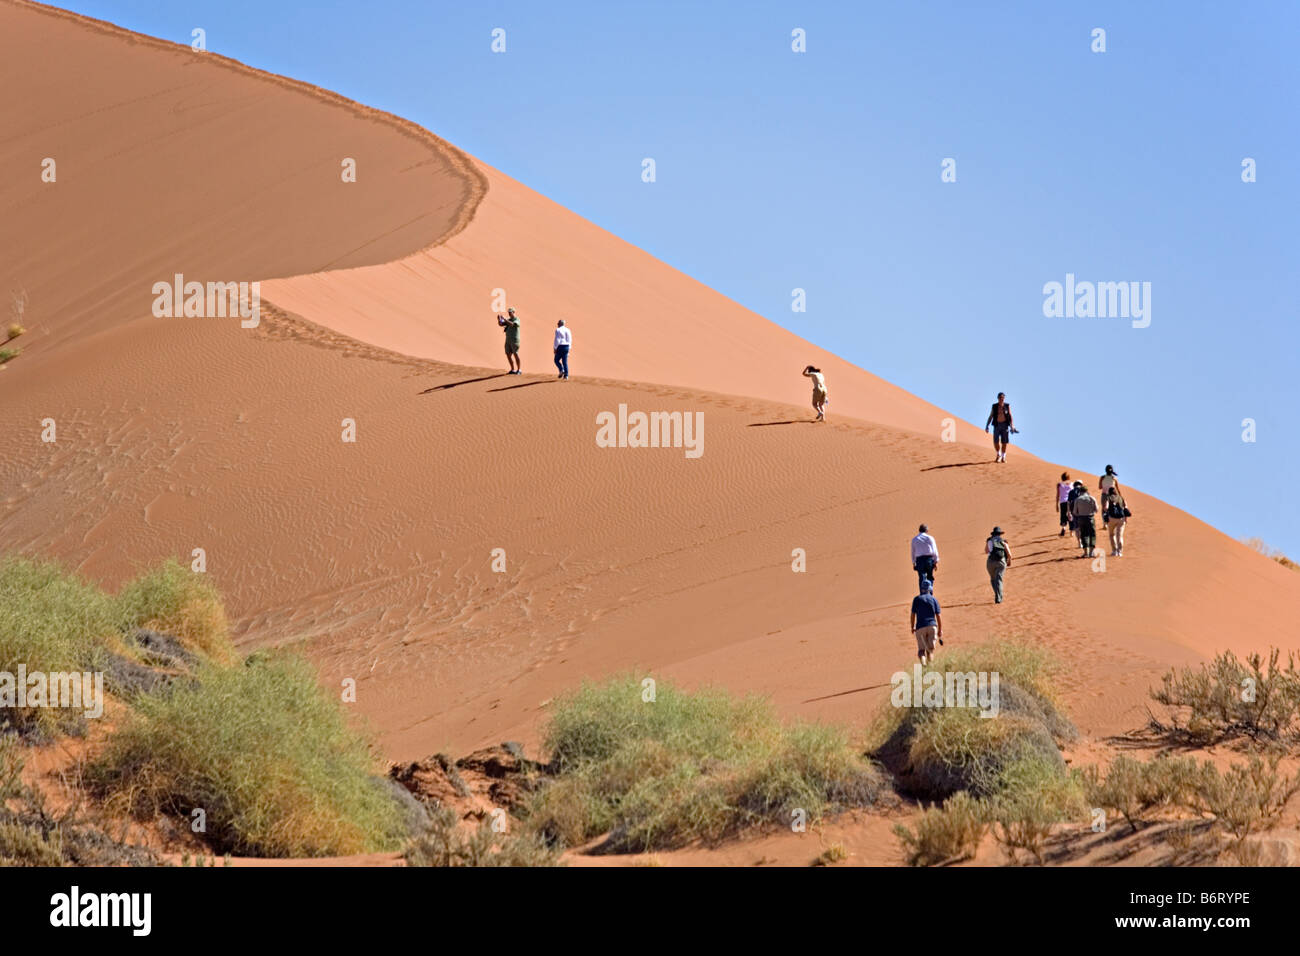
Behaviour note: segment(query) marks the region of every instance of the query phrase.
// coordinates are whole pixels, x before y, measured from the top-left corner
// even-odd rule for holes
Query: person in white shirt
[[[923,579],[933,583],[939,560],[939,555],[936,541],[928,532],[927,524],[920,524],[919,532],[911,541],[911,555],[913,567],[918,575],[919,586]]]
[[[554,362],[559,373],[557,378],[564,380],[569,379],[568,358],[572,342],[571,330],[565,324],[564,320],[558,320],[554,341]]]

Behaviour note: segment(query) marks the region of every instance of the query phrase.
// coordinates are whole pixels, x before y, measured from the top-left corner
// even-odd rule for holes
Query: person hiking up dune
[[[507,357],[510,369],[508,374],[521,374],[521,365],[519,353],[519,338],[520,334],[519,321],[513,308],[508,308],[506,317],[497,314],[498,325],[504,329],[505,335],[505,353]]]
[[[1015,433],[1010,405],[1005,401],[1005,393],[1000,392],[997,397],[997,401],[993,404],[985,427],[986,434],[993,425],[993,443],[997,455],[995,462],[1005,462],[1010,433]]]
[[[826,386],[824,375],[820,369],[809,364],[803,371],[803,375],[813,380],[812,405],[817,413],[816,421],[825,421],[825,407],[828,402]]]
[[[939,645],[943,645],[942,632],[941,609],[939,603],[932,593],[931,582],[923,577],[919,584],[919,593],[912,601],[910,615],[910,628],[917,642],[917,655],[922,664],[932,663],[936,640]]]
[[[1065,536],[1067,527],[1072,527],[1069,512],[1069,505],[1073,488],[1068,472],[1063,472],[1057,485],[1055,499],[1059,513],[1060,531],[1060,536]]]
[[[921,524],[917,535],[911,540],[910,549],[913,569],[918,575],[918,583],[926,581],[933,583],[939,561],[939,557],[936,540],[928,533],[928,528],[927,524]]]
[[[1079,532],[1082,557],[1089,558],[1094,557],[1096,540],[1095,517],[1099,509],[1096,501],[1080,483],[1078,492],[1071,507],[1074,519]]]
[[[558,320],[554,341],[554,362],[558,371],[558,378],[564,380],[569,379],[568,358],[572,343],[572,337],[570,329],[566,326],[564,320]]]
[[[986,543],[986,568],[988,572],[996,603],[1002,603],[1004,594],[1003,587],[1004,573],[1011,563],[1011,553],[1009,547],[1002,536],[1004,532],[999,526],[994,526]]]
[[[1131,513],[1124,504],[1122,496],[1117,487],[1112,486],[1103,497],[1102,502],[1103,513],[1105,517],[1105,524],[1109,535],[1111,550],[1111,556],[1118,557],[1123,556],[1124,543],[1124,530]]]
[[[1084,487],[1083,483],[1078,480],[1074,480],[1068,495],[1066,509],[1069,521],[1069,527],[1076,539],[1076,547],[1082,547],[1080,529],[1074,517],[1073,506],[1075,500]]]
[[[1120,497],[1121,504],[1125,504],[1122,490],[1117,479],[1117,475],[1113,466],[1108,464],[1105,468],[1105,472],[1099,478],[1098,488],[1101,494],[1104,499],[1112,489],[1116,490]]]

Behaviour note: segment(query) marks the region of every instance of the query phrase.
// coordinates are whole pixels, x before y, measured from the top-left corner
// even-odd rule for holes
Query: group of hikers
[[[1082,481],[1072,479],[1063,471],[1052,500],[1058,512],[1061,538],[1068,530],[1074,534],[1081,558],[1096,557],[1096,517],[1100,514],[1110,542],[1110,557],[1123,557],[1125,527],[1132,513],[1128,507],[1114,467],[1108,464],[1098,480],[1098,498],[1094,498]],[[939,564],[939,549],[926,524],[921,524],[910,545],[912,566],[918,577],[918,594],[912,599],[909,624],[917,645],[917,656],[924,665],[932,662],[936,644],[943,645],[942,609],[934,593],[935,574]],[[986,565],[995,603],[1004,602],[1004,573],[1012,564],[1012,554],[1001,527],[994,526],[985,542]],[[993,426],[996,462],[1005,462],[1009,435],[1015,433],[1010,407],[1000,392],[985,427]]]
[[[505,352],[509,366],[508,374],[518,375],[522,373],[520,354],[520,322],[514,308],[508,308],[506,316],[496,315],[497,323],[505,332]],[[553,359],[558,373],[557,378],[566,381],[569,377],[568,359],[572,343],[572,333],[561,318],[557,323],[553,344]]]

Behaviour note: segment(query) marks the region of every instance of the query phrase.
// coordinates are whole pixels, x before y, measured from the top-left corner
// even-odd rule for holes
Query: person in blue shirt
[[[932,662],[936,640],[939,645],[943,645],[942,634],[941,607],[931,592],[932,586],[930,581],[923,577],[919,583],[920,593],[912,600],[910,616],[910,626],[917,643],[918,657],[924,665]]]

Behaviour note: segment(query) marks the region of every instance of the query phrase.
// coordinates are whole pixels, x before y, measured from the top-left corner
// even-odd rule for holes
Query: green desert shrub
[[[1154,721],[1157,729],[1192,744],[1203,745],[1244,737],[1257,742],[1293,742],[1300,739],[1300,676],[1294,652],[1289,653],[1283,665],[1279,649],[1271,649],[1267,660],[1257,652],[1239,660],[1230,650],[1219,654],[1212,662],[1195,667],[1172,670],[1163,676],[1161,688],[1152,691],[1152,699],[1168,708],[1169,722]]]
[[[88,774],[94,788],[112,807],[145,819],[162,813],[189,821],[195,808],[205,811],[207,841],[219,852],[275,857],[342,855],[399,848],[407,832],[402,809],[382,781],[372,775],[372,758],[366,742],[348,727],[340,704],[321,690],[310,667],[301,659],[279,654],[256,655],[241,667],[201,666],[193,679],[139,697],[124,724],[114,732]]]
[[[232,663],[238,657],[230,641],[228,623],[219,592],[201,575],[195,573],[174,559],[168,559],[155,569],[141,575],[123,587],[117,598],[125,622],[132,628],[147,628],[174,636],[185,646],[221,663]]]
[[[1186,806],[1200,781],[1202,772],[1194,759],[1185,757],[1159,757],[1145,763],[1122,754],[1114,760],[1104,774],[1097,767],[1089,767],[1081,774],[1087,801],[1093,806],[1118,812],[1126,819],[1132,831],[1136,832],[1140,821],[1153,809]]]
[[[120,629],[120,616],[113,600],[103,592],[52,562],[33,561],[18,556],[0,559],[0,673],[13,676],[0,679],[0,694],[14,693],[15,699],[0,709],[0,727],[7,722],[20,732],[48,736],[81,726],[84,709],[71,711],[47,707],[16,707],[16,682],[21,665],[29,675],[94,671],[102,665],[105,645],[116,639]]]
[[[963,791],[955,794],[941,805],[927,808],[911,829],[900,824],[894,826],[894,832],[902,844],[907,864],[911,866],[931,866],[954,862],[973,857],[989,828],[988,811],[986,805]]]
[[[21,350],[16,348],[0,348],[0,365],[4,364],[15,358],[20,354]]]
[[[1045,845],[1055,826],[1063,822],[1085,818],[1088,810],[1082,781],[1077,774],[1063,774],[1056,762],[1039,758],[1029,758],[1009,766],[1003,776],[1003,787],[987,800],[987,814],[995,838],[1013,861],[1017,859],[1019,851],[1027,851],[1041,864]]]
[[[1279,771],[1279,756],[1274,756],[1266,760],[1253,754],[1247,763],[1233,765],[1221,774],[1209,760],[1203,766],[1191,802],[1193,808],[1213,815],[1217,824],[1239,843],[1252,834],[1268,828],[1279,819],[1287,803],[1300,789],[1300,774],[1290,778]]]
[[[714,689],[690,694],[660,682],[653,701],[643,700],[641,685],[633,678],[619,678],[600,685],[589,684],[556,703],[545,741],[556,777],[532,799],[526,813],[531,826],[552,841],[573,847],[601,834],[610,834],[601,848],[612,853],[677,847],[694,840],[713,842],[748,828],[790,823],[801,814],[810,822],[841,808],[873,805],[892,796],[881,770],[858,754],[840,729],[815,724],[783,725],[767,701],[757,697],[736,698]]]
[[[529,831],[504,835],[494,831],[489,820],[485,820],[469,833],[464,832],[454,811],[444,806],[432,811],[426,826],[407,846],[404,856],[409,866],[426,867],[539,867],[560,866],[560,849],[550,846],[541,835]]]
[[[892,771],[904,789],[928,799],[942,799],[963,790],[980,799],[996,795],[1009,785],[1008,773],[1027,763],[1050,765],[1062,776],[1066,768],[1057,743],[1076,738],[1077,732],[1060,709],[1050,681],[1055,669],[1051,658],[1040,648],[1019,642],[1000,642],[942,656],[937,665],[923,670],[926,680],[932,674],[947,681],[949,675],[998,674],[998,708],[995,716],[984,716],[977,706],[896,706],[892,697],[884,706],[871,731],[874,755]]]

